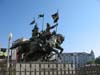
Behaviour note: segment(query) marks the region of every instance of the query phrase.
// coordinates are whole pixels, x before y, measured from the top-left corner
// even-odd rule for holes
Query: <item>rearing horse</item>
[[[50,59],[52,56],[52,52],[56,52],[54,53],[57,54],[59,58],[61,58],[60,55],[63,51],[63,49],[60,45],[63,43],[64,39],[64,38],[61,34],[57,34],[52,36],[51,37],[48,41],[47,39],[47,44],[48,44],[50,45],[46,47],[49,49],[47,49],[49,53],[48,55]],[[60,53],[59,51],[60,49]],[[50,58],[50,56],[51,56],[51,57]]]
[[[36,61],[40,60],[41,61],[49,61],[50,58],[52,58],[52,52],[56,52],[54,53],[57,54],[60,58],[60,53],[62,53],[63,49],[60,45],[63,43],[64,39],[64,37],[60,34],[56,34],[52,36],[51,36],[49,40],[44,40],[47,42],[44,44],[40,41],[44,41],[38,38],[37,40],[31,41],[30,40],[22,42],[22,41],[17,43],[10,48],[12,49],[18,47],[20,49],[19,52],[19,58],[22,58],[23,53],[24,55],[24,56],[23,60],[26,61]],[[59,49],[60,51],[61,52],[58,51]]]
[[[32,57],[31,59],[32,59],[33,61],[42,60],[42,61],[48,61],[49,59],[52,58],[53,55],[52,55],[52,52],[53,52],[58,55],[59,58],[60,57],[61,58],[60,55],[62,53],[63,49],[60,45],[62,44],[64,40],[64,37],[61,34],[56,34],[56,35],[51,36],[49,40],[44,40],[46,41],[45,44],[43,44],[40,42],[41,40],[40,41],[38,40],[38,41],[36,40],[36,41],[34,41],[29,44],[31,45],[30,50],[29,52],[26,54],[26,58],[25,59],[26,61],[29,61],[30,60],[29,57]],[[58,50],[60,50],[60,52]],[[32,47],[32,46],[34,46]],[[37,57],[37,56],[39,56]],[[37,41],[37,42],[36,41]]]

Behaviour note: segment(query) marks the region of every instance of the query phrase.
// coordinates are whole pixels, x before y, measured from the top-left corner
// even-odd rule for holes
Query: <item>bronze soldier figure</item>
[[[52,34],[51,34],[50,30],[56,27],[58,24],[52,26],[51,27],[49,23],[47,23],[46,32],[46,38],[49,39],[50,38]]]
[[[39,33],[38,29],[37,24],[33,27],[35,28],[32,30],[32,38],[29,40],[32,40],[33,42],[33,40],[38,38],[39,37]]]
[[[55,27],[59,24],[56,24],[52,26],[51,27],[49,23],[47,23],[47,25],[46,32],[50,33],[50,29],[56,28]]]

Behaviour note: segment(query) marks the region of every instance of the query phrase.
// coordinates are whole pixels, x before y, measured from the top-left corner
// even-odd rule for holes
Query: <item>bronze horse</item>
[[[64,37],[60,34],[56,34],[52,36],[51,36],[49,40],[45,40],[47,42],[43,43],[42,41],[44,41],[40,39],[39,38],[33,41],[28,40],[28,41],[21,42],[17,43],[10,48],[13,49],[17,47],[20,49],[18,51],[19,59],[18,61],[22,61],[22,60],[26,62],[31,61],[49,61],[50,57],[51,59],[53,55],[52,56],[52,52],[53,52],[59,56],[57,57],[60,57],[60,53],[62,53],[63,49],[60,45],[63,43],[64,39]],[[60,51],[61,52],[58,51],[59,49]],[[24,55],[24,57],[21,56]]]

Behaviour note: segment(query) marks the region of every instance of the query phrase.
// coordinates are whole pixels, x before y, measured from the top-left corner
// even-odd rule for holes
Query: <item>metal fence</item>
[[[7,65],[4,63],[0,64],[0,75],[100,75],[100,65],[98,64],[90,64],[81,66],[77,65],[79,66],[75,66],[78,64],[63,63],[46,62],[34,62],[30,63],[21,63],[11,64],[10,68],[7,70]]]

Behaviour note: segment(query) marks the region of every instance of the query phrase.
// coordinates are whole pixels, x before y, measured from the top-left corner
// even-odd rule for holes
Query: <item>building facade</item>
[[[90,53],[83,52],[75,53],[77,52],[71,53],[64,53],[61,55],[62,59],[61,62],[66,63],[70,63],[79,65],[83,65],[90,61],[92,61],[96,58],[95,57],[93,50],[92,49]]]
[[[85,65],[80,68],[80,74],[78,75],[100,75],[100,64],[87,64]]]

